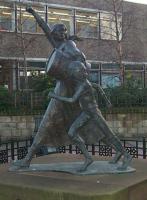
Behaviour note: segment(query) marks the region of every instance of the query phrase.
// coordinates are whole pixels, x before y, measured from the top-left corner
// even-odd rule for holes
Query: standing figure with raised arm
[[[67,104],[64,104],[54,99],[52,99],[49,104],[47,109],[44,115],[32,145],[28,153],[25,158],[19,161],[12,163],[19,168],[24,168],[29,167],[31,161],[33,156],[42,144],[46,142],[45,139],[48,134],[53,135],[53,137],[50,137],[52,143],[57,143],[61,145],[63,144],[64,140],[68,140],[64,133],[67,131],[65,125],[66,123],[70,123],[71,119],[70,118],[72,111]],[[78,61],[84,64],[88,71],[89,67],[90,69],[90,64],[86,62],[85,56],[76,46],[75,42],[72,40],[79,39],[75,36],[68,36],[66,26],[63,24],[56,24],[51,28],[36,12],[32,7],[28,6],[26,9],[26,11],[32,14],[41,28],[44,32],[46,36],[53,48],[53,52],[49,58],[46,71],[48,73],[50,65],[54,65],[58,62],[58,66],[62,67],[62,61],[64,61],[64,65],[67,65],[73,61]],[[58,79],[56,85],[54,92],[59,95],[67,95],[68,93],[72,93],[72,89],[69,85],[65,85],[65,82]],[[59,69],[54,68],[55,71]],[[54,140],[51,138],[55,138]]]

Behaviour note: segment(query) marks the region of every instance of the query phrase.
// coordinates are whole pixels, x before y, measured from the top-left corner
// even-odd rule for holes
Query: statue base
[[[83,164],[83,162],[65,162],[46,164],[31,164],[29,168],[25,168],[17,169],[17,166],[11,166],[9,169],[9,171],[28,172],[50,171],[55,172],[61,172],[68,173],[76,175],[87,175],[106,174],[113,174],[128,173],[136,171],[135,169],[129,166],[126,170],[120,170],[116,169],[120,166],[121,166],[121,162],[120,162],[116,164],[111,164],[107,161],[94,161],[87,169],[86,171],[80,172],[79,171],[80,168]]]
[[[147,167],[147,159],[133,159],[131,166],[137,170],[133,173],[126,173],[112,169],[114,166],[109,164],[110,157],[105,157],[93,156],[94,162],[91,166],[89,166],[87,172],[86,170],[87,175],[79,174],[73,170],[78,169],[83,163],[83,156],[79,154],[80,155],[62,154],[51,154],[53,155],[44,156],[33,159],[30,168],[26,169],[29,171],[24,171],[8,172],[8,169],[10,169],[10,164],[0,164],[0,199],[5,200],[14,200],[18,199],[31,200],[55,200],[59,199],[66,200],[72,199],[73,200],[89,200],[93,199],[102,200],[146,200],[147,194]],[[48,167],[50,167],[52,171],[48,171]],[[94,172],[96,166],[97,171],[95,175],[95,170]],[[102,174],[98,174],[101,169]],[[108,170],[106,175],[105,170]],[[118,172],[115,174],[115,170]],[[38,169],[39,171],[35,170]],[[92,175],[88,174],[91,173]]]

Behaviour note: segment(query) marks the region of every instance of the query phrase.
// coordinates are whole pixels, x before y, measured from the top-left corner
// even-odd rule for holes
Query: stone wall
[[[34,131],[35,123],[34,116],[0,116],[0,135],[3,139],[4,138],[25,137],[32,135],[33,131]]]
[[[106,114],[105,118],[106,118],[109,125],[114,131],[116,134],[122,137],[141,137],[146,136],[147,138],[147,113],[129,113],[125,114]],[[33,134],[35,126],[35,117],[38,121],[38,116],[0,116],[0,135],[2,138],[23,137],[31,136]]]
[[[122,137],[147,137],[147,113],[128,113],[124,114],[107,114],[106,117],[105,117],[109,125],[114,131],[116,134]]]

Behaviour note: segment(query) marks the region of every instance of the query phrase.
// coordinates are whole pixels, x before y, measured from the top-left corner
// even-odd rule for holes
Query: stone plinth
[[[60,200],[58,199],[65,200],[146,200],[147,192],[147,161],[143,160],[135,159],[132,163],[132,167],[136,169],[136,172],[131,173],[113,174],[90,175],[86,176],[76,175],[60,172],[46,172],[48,171],[40,172],[8,172],[9,165],[0,165],[0,200]],[[33,159],[33,164],[46,164],[66,162],[72,162],[77,161],[81,162],[84,158],[80,155],[58,154],[56,155],[51,155]],[[103,159],[95,156],[94,159],[97,160]],[[102,160],[105,161],[109,159],[107,158]]]

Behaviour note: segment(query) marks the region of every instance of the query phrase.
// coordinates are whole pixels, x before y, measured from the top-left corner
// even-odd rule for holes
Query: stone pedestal
[[[60,199],[65,200],[146,200],[147,192],[147,161],[145,160],[134,159],[132,163],[132,167],[136,169],[136,172],[131,173],[103,174],[90,175],[73,174],[62,172],[55,172],[43,171],[37,172],[36,170],[30,171],[8,172],[9,165],[0,165],[0,200],[52,200],[56,200]],[[51,155],[33,159],[32,167],[38,166],[39,163],[42,166],[48,166],[53,164],[57,166],[62,163],[62,165],[69,163],[69,166],[73,166],[73,164],[79,166],[83,160],[83,157],[80,155],[59,154],[55,155]],[[99,163],[106,164],[109,158],[99,158],[96,156],[94,156],[94,165]]]

